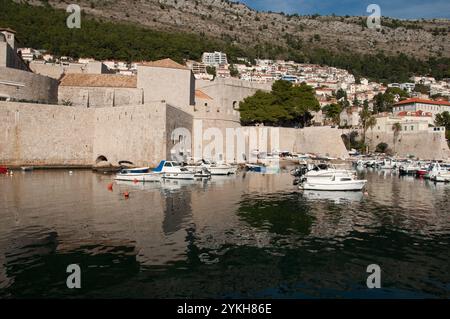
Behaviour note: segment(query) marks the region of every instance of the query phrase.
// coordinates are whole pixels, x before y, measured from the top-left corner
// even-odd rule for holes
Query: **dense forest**
[[[91,57],[101,60],[112,59],[130,61],[153,60],[168,57],[180,62],[184,59],[199,59],[203,51],[220,50],[226,52],[233,63],[237,57],[247,57],[251,60],[258,58],[282,58],[302,62],[334,66],[348,70],[358,77],[362,76],[381,82],[405,82],[412,74],[430,75],[439,79],[450,76],[450,58],[431,58],[425,61],[403,55],[389,56],[382,53],[375,55],[364,55],[348,52],[334,53],[331,49],[312,49],[300,40],[286,34],[287,46],[273,45],[269,43],[258,43],[250,47],[243,47],[234,43],[232,39],[225,40],[213,39],[199,34],[157,31],[127,23],[103,21],[99,18],[88,17],[82,13],[81,29],[69,29],[66,25],[66,18],[70,15],[63,10],[54,9],[48,5],[44,6],[34,6],[16,3],[9,0],[0,0],[0,26],[12,28],[17,31],[21,46],[47,50],[56,56]]]

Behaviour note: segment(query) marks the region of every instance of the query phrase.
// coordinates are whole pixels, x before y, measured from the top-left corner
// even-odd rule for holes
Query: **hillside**
[[[320,48],[332,49],[338,52],[355,52],[372,54],[382,51],[389,55],[401,53],[419,58],[434,56],[450,56],[450,20],[395,20],[386,18],[382,19],[383,31],[370,30],[365,26],[364,17],[302,16],[257,12],[242,4],[223,0],[100,0],[76,1],[86,13],[115,21],[127,21],[165,31],[171,30],[201,34],[242,44],[269,43],[273,46],[278,45],[284,46],[293,45],[297,47]],[[48,0],[53,7],[64,8],[74,0]],[[37,5],[43,1],[25,1]],[[261,55],[265,55],[264,48],[261,48]]]
[[[117,59],[130,61],[151,60],[170,57],[180,62],[185,59],[199,59],[203,51],[220,50],[227,52],[231,61],[235,61],[238,56],[245,56],[251,58],[281,58],[299,62],[325,64],[346,69],[358,76],[363,76],[380,81],[407,81],[411,74],[428,74],[439,78],[450,77],[450,65],[448,33],[450,22],[446,20],[426,21],[403,21],[386,19],[382,22],[393,27],[385,27],[379,32],[363,27],[362,17],[287,16],[282,14],[256,12],[243,5],[217,0],[192,1],[178,0],[136,0],[131,2],[122,0],[78,1],[83,10],[82,29],[68,29],[65,25],[67,1],[22,1],[0,0],[0,26],[16,29],[22,45],[48,50],[57,55],[67,55],[75,57],[93,57],[99,59]]]

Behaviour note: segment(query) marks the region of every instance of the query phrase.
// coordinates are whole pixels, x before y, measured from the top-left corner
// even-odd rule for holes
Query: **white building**
[[[227,56],[226,54],[221,52],[216,51],[211,53],[209,52],[204,52],[202,56],[202,61],[205,65],[209,66],[213,66],[216,67],[220,65],[224,65],[228,64]]]
[[[412,98],[395,103],[393,109],[393,113],[396,115],[403,111],[410,112],[418,112],[416,111],[430,112],[434,120],[436,114],[446,111],[450,112],[450,102],[444,101],[440,101],[428,100],[416,98]]]

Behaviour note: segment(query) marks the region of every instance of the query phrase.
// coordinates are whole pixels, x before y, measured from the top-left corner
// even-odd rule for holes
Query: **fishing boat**
[[[335,175],[329,178],[319,178],[321,179],[313,178],[305,178],[299,186],[300,189],[306,190],[329,191],[361,191],[364,187],[367,181],[365,180],[358,180],[351,176],[343,176]]]
[[[22,168],[21,166],[21,170],[24,172],[28,172],[33,171],[34,168],[32,167],[27,166],[23,166]]]

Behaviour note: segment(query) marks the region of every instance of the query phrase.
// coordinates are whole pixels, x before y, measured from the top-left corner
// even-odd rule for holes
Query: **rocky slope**
[[[316,47],[342,52],[348,51],[373,54],[382,51],[387,54],[397,54],[402,52],[408,55],[421,58],[433,56],[450,57],[450,21],[445,19],[425,20],[396,20],[383,18],[381,31],[369,29],[365,26],[364,17],[308,16],[287,15],[279,13],[258,12],[240,3],[222,0],[110,0],[88,1],[82,0],[77,2],[87,14],[109,20],[133,22],[153,29],[191,32],[235,42],[241,44],[270,43],[271,45],[292,46],[298,49]],[[57,8],[65,8],[74,0],[47,0],[49,4]],[[42,5],[42,1],[20,1],[34,5]]]

